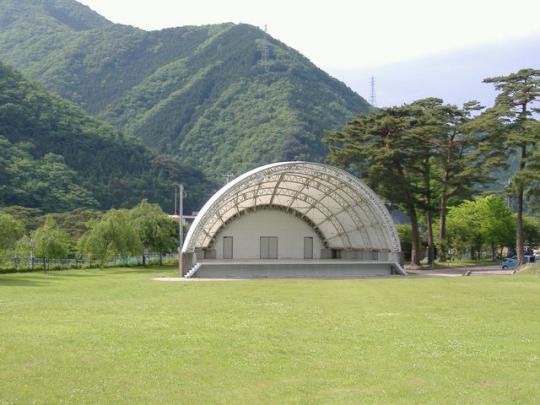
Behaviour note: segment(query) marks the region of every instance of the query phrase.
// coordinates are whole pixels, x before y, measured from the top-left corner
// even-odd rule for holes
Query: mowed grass
[[[381,403],[540,403],[540,276],[509,276],[436,278],[404,277],[350,280],[276,280],[181,282],[171,283],[151,281],[154,276],[174,274],[173,270],[112,269],[0,275],[0,403]]]
[[[533,264],[528,264],[524,266],[520,269],[518,269],[517,274],[518,276],[527,275],[540,275],[540,263],[531,263]]]

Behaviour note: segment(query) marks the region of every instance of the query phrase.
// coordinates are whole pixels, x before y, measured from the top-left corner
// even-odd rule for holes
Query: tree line
[[[99,213],[78,226],[71,223],[67,229],[59,224],[54,215],[46,215],[40,226],[30,231],[24,221],[9,212],[0,212],[0,256],[42,258],[45,267],[48,260],[72,257],[83,258],[102,267],[114,256],[126,257],[141,256],[143,265],[145,264],[145,255],[151,253],[160,255],[160,264],[162,255],[176,251],[178,244],[178,222],[164,213],[158,204],[153,204],[144,200],[132,209],[112,209],[104,213]]]
[[[483,82],[493,84],[498,92],[494,105],[488,109],[473,100],[460,107],[448,104],[438,98],[427,98],[400,106],[378,109],[366,115],[360,115],[341,130],[328,134],[325,141],[330,151],[328,158],[330,162],[353,172],[361,177],[382,196],[405,211],[410,219],[411,264],[419,266],[421,258],[421,230],[424,229],[428,263],[433,264],[436,249],[440,260],[445,261],[450,244],[457,240],[455,234],[448,235],[449,229],[455,230],[454,222],[449,228],[448,220],[454,220],[457,211],[450,208],[482,194],[488,194],[498,171],[508,171],[510,175],[505,191],[515,202],[515,233],[515,245],[519,264],[524,263],[524,220],[525,202],[538,203],[540,192],[540,124],[538,119],[540,95],[540,70],[524,69],[507,76],[487,78]],[[488,239],[485,243],[508,244],[514,241],[500,239],[495,242]],[[474,216],[465,216],[467,222],[474,224]],[[516,161],[514,168],[509,162]]]

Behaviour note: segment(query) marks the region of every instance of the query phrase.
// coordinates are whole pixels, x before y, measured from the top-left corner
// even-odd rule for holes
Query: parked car
[[[502,269],[511,269],[517,266],[517,257],[510,257],[512,258],[507,258],[502,261],[501,266]]]
[[[501,268],[504,269],[511,269],[517,266],[517,256],[512,256],[514,257],[504,259],[501,264]],[[540,255],[524,255],[524,263],[529,263],[540,262]]]

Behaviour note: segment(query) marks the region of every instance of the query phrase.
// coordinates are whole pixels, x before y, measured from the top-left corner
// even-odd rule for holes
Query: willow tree
[[[13,216],[6,213],[0,212],[0,252],[11,249],[14,247],[18,239],[23,236],[24,232],[24,227],[23,223]]]
[[[142,255],[143,247],[137,231],[133,225],[128,211],[123,209],[119,210],[113,209],[106,212],[99,221],[91,221],[89,224],[90,229],[82,236],[78,243],[79,251],[90,260],[97,260],[101,268],[115,255],[125,258],[132,255]]]
[[[538,179],[539,174],[537,168],[540,157],[537,152],[540,141],[540,123],[534,115],[540,113],[539,105],[540,101],[540,70],[532,69],[523,69],[509,75],[487,78],[484,82],[493,84],[498,92],[494,107],[487,110],[481,117],[480,122],[486,126],[486,130],[503,135],[503,142],[509,155],[518,153],[519,165],[512,177],[509,191],[515,198],[517,202],[516,227],[516,245],[518,264],[524,264],[524,235],[523,218],[525,193],[531,184]]]
[[[174,251],[178,243],[177,222],[166,215],[158,204],[149,203],[147,200],[144,200],[129,212],[130,214],[133,227],[137,230],[141,242],[146,250],[160,255],[160,264],[162,264],[162,257],[164,253]],[[146,259],[143,251],[142,259],[145,266]]]
[[[31,239],[32,238],[35,249],[35,256],[43,259],[43,265],[45,270],[48,268],[50,259],[63,259],[67,257],[69,251],[70,241],[69,235],[59,227],[51,216],[47,216],[43,225],[32,233]]]

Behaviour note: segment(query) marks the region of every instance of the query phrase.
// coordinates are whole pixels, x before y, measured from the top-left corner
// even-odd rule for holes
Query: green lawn
[[[425,403],[540,403],[540,279],[539,275],[441,278],[404,277],[351,280],[269,280],[161,283],[150,280],[155,275],[173,275],[173,270],[112,269],[0,275],[0,403],[273,403]]]
[[[522,275],[540,275],[540,263],[531,263],[533,264],[528,264],[519,269],[517,275],[521,276]]]

